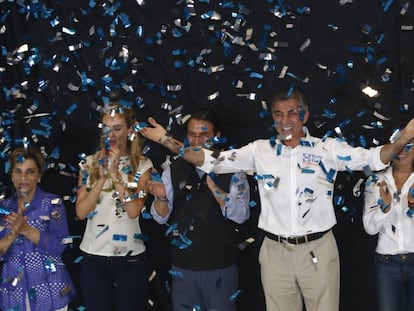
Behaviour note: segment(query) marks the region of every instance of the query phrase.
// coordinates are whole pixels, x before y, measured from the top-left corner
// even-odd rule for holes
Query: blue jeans
[[[148,275],[145,260],[145,254],[141,254],[136,256],[122,257],[108,257],[85,254],[81,264],[80,280],[83,302],[88,311],[142,311],[145,309]]]
[[[179,273],[181,276],[172,276],[172,298],[174,311],[186,311],[193,310],[208,311],[212,310],[217,311],[236,311],[236,297],[231,297],[237,295],[236,291],[238,284],[238,273],[236,264],[225,268],[212,270],[198,271],[183,269],[176,266],[172,266],[172,270]]]
[[[377,254],[375,255],[376,277],[378,301],[380,311],[410,311],[414,310],[414,253],[402,255],[383,255]]]

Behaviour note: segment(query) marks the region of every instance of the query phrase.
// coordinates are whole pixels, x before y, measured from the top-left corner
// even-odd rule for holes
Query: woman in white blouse
[[[145,262],[145,246],[143,242],[139,221],[139,217],[146,200],[146,195],[151,174],[152,162],[142,154],[143,148],[143,139],[139,133],[134,130],[134,115],[132,110],[114,103],[105,107],[102,119],[102,136],[100,149],[94,154],[87,157],[81,161],[77,195],[76,210],[77,216],[81,219],[87,219],[87,223],[80,248],[85,256],[81,264],[81,275],[80,279],[83,301],[87,309],[91,311],[109,311],[113,310],[132,311],[143,311],[146,299],[147,274]]]
[[[410,143],[394,159],[392,165],[382,172],[372,176],[368,179],[365,191],[365,202],[363,218],[364,227],[367,233],[372,235],[379,234],[375,257],[376,281],[379,309],[381,311],[414,311],[414,189],[414,149]]]

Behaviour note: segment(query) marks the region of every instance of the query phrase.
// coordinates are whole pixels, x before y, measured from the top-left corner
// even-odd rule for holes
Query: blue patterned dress
[[[64,308],[75,295],[75,289],[68,272],[62,260],[61,255],[66,247],[62,240],[68,236],[68,227],[65,209],[62,199],[54,194],[47,193],[37,188],[34,198],[23,214],[28,217],[28,224],[40,231],[40,238],[38,246],[23,236],[19,236],[4,255],[0,258],[4,260],[2,274],[0,282],[0,309],[4,311],[26,311],[26,300],[28,296],[31,311],[50,311]],[[3,211],[18,212],[17,195],[15,195],[0,202]],[[0,240],[11,231],[4,227],[4,222],[0,220]]]

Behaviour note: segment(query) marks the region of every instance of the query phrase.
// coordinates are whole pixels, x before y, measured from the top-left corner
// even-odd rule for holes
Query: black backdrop
[[[81,235],[85,224],[76,219],[74,211],[74,192],[79,154],[93,152],[97,145],[99,108],[115,91],[123,102],[136,110],[137,118],[143,122],[151,115],[170,128],[175,135],[182,136],[181,117],[199,108],[214,108],[223,119],[223,131],[230,145],[239,146],[257,138],[272,136],[271,121],[267,108],[272,94],[281,87],[295,86],[304,90],[311,104],[311,118],[308,125],[314,135],[344,136],[351,144],[369,147],[387,141],[392,131],[413,116],[414,78],[414,14],[413,1],[335,0],[301,1],[250,0],[236,1],[192,0],[56,1],[0,1],[0,82],[1,128],[0,154],[3,163],[11,149],[28,141],[42,147],[50,166],[41,184],[44,189],[64,196],[72,235]],[[341,256],[341,310],[376,310],[372,269],[372,256],[376,240],[364,233],[361,223],[362,199],[351,191],[363,174],[347,172],[340,175],[336,183],[334,200],[338,221],[335,231]],[[168,310],[168,243],[164,236],[165,228],[149,220],[142,220],[143,229],[149,237],[148,246],[151,268],[158,272],[151,284],[151,310]],[[239,310],[264,310],[257,260],[258,243],[254,243],[242,252],[240,262],[241,293],[238,298]],[[260,204],[254,190],[251,196],[259,204],[252,208],[252,218],[240,228],[240,238],[260,237],[256,225]],[[78,238],[65,254],[65,259],[74,279],[78,284]],[[163,148],[149,143],[149,155],[158,169],[167,152]],[[8,195],[11,190],[5,167],[1,165],[2,191]],[[369,97],[361,91],[367,85],[379,91],[379,96]],[[83,304],[80,294],[73,304],[74,310]]]

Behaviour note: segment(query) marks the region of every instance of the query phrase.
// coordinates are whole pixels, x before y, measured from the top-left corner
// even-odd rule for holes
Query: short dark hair
[[[308,111],[309,109],[308,103],[303,93],[303,92],[296,88],[291,88],[288,90],[281,91],[275,94],[272,99],[271,104],[272,110],[274,105],[277,102],[286,100],[291,99],[296,99],[300,106],[303,110]]]
[[[25,148],[23,147],[19,147],[14,150],[9,156],[10,172],[13,170],[17,163],[19,163],[23,160],[20,159],[28,160],[26,159],[32,159],[35,163],[39,171],[41,176],[42,176],[45,170],[45,161],[43,156],[39,149],[36,147]]]
[[[188,125],[191,120],[198,120],[210,122],[213,126],[213,132],[217,132],[221,130],[221,127],[220,120],[217,114],[212,110],[200,110],[202,111],[197,111],[192,113],[190,117],[186,122],[186,128],[188,128]]]

